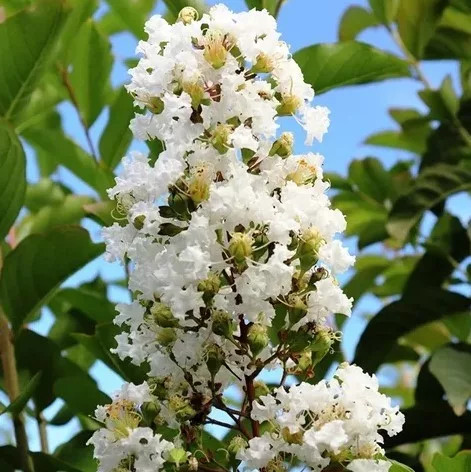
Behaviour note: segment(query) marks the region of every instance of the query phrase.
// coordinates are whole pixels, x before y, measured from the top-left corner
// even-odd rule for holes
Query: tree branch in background
[[[98,157],[89,132],[89,129],[82,115],[73,89],[70,83],[67,70],[63,67],[59,67],[59,71],[62,79],[63,84],[67,90],[70,99],[76,111],[85,134],[87,142],[94,160],[98,163]]]

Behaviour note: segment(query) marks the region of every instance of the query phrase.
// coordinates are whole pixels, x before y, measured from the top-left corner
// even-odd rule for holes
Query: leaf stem
[[[83,129],[88,145],[90,149],[90,152],[94,159],[98,165],[98,158],[87,124],[84,119],[82,114],[76,97],[73,89],[70,83],[68,75],[67,69],[63,67],[59,68],[63,84],[67,90],[70,99],[76,111]]]

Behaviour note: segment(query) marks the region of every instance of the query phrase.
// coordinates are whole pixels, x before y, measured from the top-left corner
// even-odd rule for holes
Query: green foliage
[[[354,41],[347,41],[339,44],[319,44],[305,48],[295,53],[294,57],[303,71],[306,82],[311,83],[318,95],[337,87],[374,82],[397,77],[406,77],[410,75],[408,63],[393,55],[377,49],[367,44]]]
[[[464,451],[451,458],[449,458],[438,453],[434,457],[433,462],[433,466],[436,472],[469,472],[471,469],[471,451]]]
[[[339,40],[342,41],[354,40],[357,36],[360,33],[365,29],[379,24],[378,20],[373,13],[361,7],[353,6],[346,10],[341,20],[339,27]]]

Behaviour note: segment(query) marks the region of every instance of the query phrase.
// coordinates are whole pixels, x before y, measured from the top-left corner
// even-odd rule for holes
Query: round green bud
[[[161,408],[159,404],[155,402],[145,402],[141,407],[141,411],[143,419],[146,425],[151,426],[154,422],[155,418],[157,417],[160,412]]]
[[[253,250],[252,245],[253,245],[253,241],[252,237],[245,233],[240,232],[236,232],[232,234],[231,240],[229,244],[229,253],[234,259],[237,264],[245,263],[246,258],[250,258],[252,254]]]
[[[228,448],[228,452],[233,455],[235,455],[241,450],[245,449],[248,445],[247,440],[243,437],[238,435],[233,437],[229,443]]]
[[[215,149],[221,154],[226,153],[229,147],[229,137],[233,130],[232,126],[228,124],[224,124],[220,123],[215,128],[210,139],[210,142]]]
[[[165,347],[171,345],[175,342],[177,338],[177,334],[174,328],[161,328],[157,333],[156,337],[157,341],[160,345]]]
[[[144,215],[140,215],[135,218],[133,222],[133,226],[138,230],[140,230],[144,227],[145,217]]]
[[[312,365],[314,366],[318,364],[328,353],[331,349],[333,345],[334,341],[334,336],[331,330],[325,329],[320,329],[316,334],[313,341],[310,346],[312,353]]]
[[[227,312],[220,310],[215,310],[212,315],[212,331],[216,334],[223,337],[228,338],[232,338],[233,333],[235,328],[233,319],[231,317]]]
[[[219,275],[211,271],[206,279],[201,281],[198,285],[198,291],[213,295],[215,295],[219,290],[221,285],[221,281]]]
[[[216,344],[209,344],[206,348],[205,352],[206,364],[210,374],[214,377],[218,372],[222,366],[224,361],[225,357],[224,353],[221,347]]]
[[[188,6],[182,9],[179,13],[178,17],[178,21],[182,21],[185,25],[189,24],[194,21],[198,20],[199,16],[198,12],[195,8]]]
[[[170,308],[166,305],[160,302],[155,302],[151,308],[150,312],[154,320],[157,325],[163,328],[170,328],[178,326],[178,321],[173,315]]]
[[[265,326],[258,324],[254,324],[249,327],[247,336],[247,340],[252,353],[256,356],[268,345],[269,339],[267,329]]]
[[[176,416],[179,421],[185,421],[195,416],[196,412],[190,404],[189,400],[179,395],[172,395],[169,399],[169,408],[174,412]]]
[[[280,138],[276,140],[273,144],[271,149],[269,153],[270,156],[274,156],[277,155],[283,158],[289,157],[293,151],[294,138],[292,133],[288,132],[285,132],[281,134]]]
[[[162,113],[163,111],[165,106],[163,100],[159,97],[152,97],[147,104],[147,107],[153,114],[158,115]]]

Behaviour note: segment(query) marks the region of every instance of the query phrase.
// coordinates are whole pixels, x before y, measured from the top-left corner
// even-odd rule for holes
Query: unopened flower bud
[[[281,134],[280,138],[276,140],[273,144],[271,149],[269,155],[272,156],[278,155],[283,158],[288,157],[292,154],[293,150],[294,138],[292,133],[288,132],[285,132]]]
[[[312,352],[312,366],[317,365],[328,353],[331,349],[334,341],[333,334],[330,330],[326,329],[322,329],[317,332],[313,342],[312,342],[310,347]]]
[[[201,281],[198,285],[198,291],[214,295],[219,291],[221,285],[221,281],[219,275],[211,271],[206,279]]]
[[[301,106],[302,102],[298,96],[288,94],[284,94],[281,98],[281,102],[277,109],[278,116],[289,116],[294,114]]]
[[[137,230],[141,230],[144,227],[145,217],[144,215],[141,215],[134,218],[133,225]]]
[[[145,402],[141,407],[141,411],[143,418],[144,422],[149,426],[153,424],[155,419],[159,413],[161,409],[159,404],[154,402]]]
[[[267,395],[271,392],[268,386],[264,382],[260,381],[255,381],[254,384],[255,393],[255,397],[257,400],[260,396]]]
[[[198,11],[195,8],[188,6],[182,9],[179,13],[178,17],[178,21],[182,22],[186,25],[198,19],[199,15]]]
[[[306,371],[312,364],[312,353],[310,349],[305,349],[301,354],[298,360],[297,365],[298,369],[302,371]]]
[[[273,59],[268,54],[262,53],[257,56],[256,61],[251,70],[251,72],[258,73],[271,73],[273,70],[275,65]]]
[[[228,124],[224,124],[220,123],[215,128],[210,139],[210,141],[213,146],[219,153],[223,154],[227,152],[229,145],[229,137],[233,130],[232,126]]]
[[[163,100],[159,97],[153,97],[147,102],[147,107],[153,114],[158,115],[162,113],[164,109],[164,104]]]
[[[225,65],[227,57],[227,50],[225,44],[225,34],[218,30],[208,30],[204,38],[204,51],[203,55],[207,62],[215,69],[219,69]]]
[[[208,370],[213,377],[218,373],[224,361],[225,357],[224,353],[221,347],[216,344],[211,344],[206,347],[206,363]]]
[[[175,448],[173,449],[167,453],[167,457],[166,460],[171,463],[176,464],[177,468],[183,463],[186,462],[187,458],[187,452],[182,448]]]
[[[249,327],[247,337],[248,343],[253,354],[256,356],[268,345],[269,339],[267,329],[266,327],[260,324],[254,324]]]
[[[235,328],[233,319],[231,317],[227,312],[220,310],[216,310],[212,316],[212,331],[216,334],[223,337],[228,338],[232,338],[233,333]]]
[[[235,455],[240,451],[246,448],[248,444],[246,439],[241,436],[238,435],[233,437],[229,443],[228,448],[228,452],[233,455]]]
[[[289,310],[288,308],[289,319],[291,324],[295,324],[305,316],[307,312],[307,306],[305,302],[302,297],[295,293],[289,295],[288,298]]]
[[[163,328],[172,328],[178,326],[178,321],[173,315],[171,311],[170,307],[169,307],[163,303],[155,302],[150,309],[151,314],[155,323],[159,326]]]
[[[229,244],[229,252],[234,259],[237,264],[241,264],[245,262],[246,258],[249,258],[252,254],[253,249],[252,248],[253,241],[252,237],[245,233],[237,232],[232,234],[231,240]]]
[[[298,249],[298,255],[300,260],[301,268],[304,272],[311,268],[318,260],[318,253],[319,249],[324,242],[322,236],[319,231],[315,227],[311,227],[303,233],[302,238],[302,242]]]
[[[171,345],[176,341],[177,337],[177,336],[176,332],[174,328],[161,328],[158,332],[156,337],[157,341],[160,345],[165,347]]]

